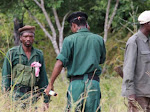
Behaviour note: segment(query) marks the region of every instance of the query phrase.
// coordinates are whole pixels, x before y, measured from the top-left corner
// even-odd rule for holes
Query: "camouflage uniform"
[[[22,45],[19,46],[15,47],[14,47],[10,49],[7,53],[3,64],[2,75],[2,90],[10,91],[12,85],[13,89],[13,99],[18,100],[18,99],[23,100],[27,99],[28,98],[32,95],[35,96],[33,99],[35,102],[38,97],[38,95],[42,93],[47,85],[48,85],[48,81],[46,72],[44,60],[42,51],[39,50],[32,47],[31,55],[29,61],[23,50]],[[30,65],[35,61],[41,63],[42,67],[41,65],[40,70],[39,77],[36,78],[34,72],[34,68],[30,67]],[[50,98],[46,95],[44,93],[44,102],[47,103],[48,103]],[[19,76],[14,76],[15,72],[19,71],[20,69],[20,73]],[[33,81],[31,81],[32,77],[34,79],[33,83],[34,83],[33,85],[29,84]],[[37,89],[38,87],[38,91],[34,91],[36,87]],[[28,73],[30,70],[31,72],[29,75]],[[17,67],[17,71],[15,71],[16,69]],[[12,76],[12,81],[11,79]],[[27,72],[25,72],[26,70]]]

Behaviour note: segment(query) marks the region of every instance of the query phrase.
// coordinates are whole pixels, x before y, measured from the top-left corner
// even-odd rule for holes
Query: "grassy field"
[[[100,83],[102,95],[101,104],[101,108],[102,112],[127,112],[127,109],[124,103],[124,99],[121,95],[121,89],[122,79],[119,77],[111,77],[109,78],[101,77],[101,79]],[[54,87],[55,90],[58,94],[59,95],[55,97],[53,96],[51,97],[51,101],[49,106],[50,106],[48,110],[45,112],[64,112],[66,105],[66,95],[68,84],[69,83],[67,79],[65,79],[65,77],[63,82],[61,77],[59,77],[56,81]],[[15,104],[13,101],[12,103],[10,99],[6,94],[2,94],[0,91],[0,112],[34,112],[34,108],[35,106],[39,107],[37,110],[37,112],[42,112],[42,108],[41,110],[43,104],[42,101],[42,97],[35,105],[30,106],[30,109],[28,108],[24,110],[21,110],[21,108],[16,108]]]
[[[121,95],[121,91],[122,79],[119,77],[111,77],[108,79],[107,77],[107,79],[102,77],[101,80],[100,84],[101,88],[102,95],[101,104],[102,112],[127,112],[127,107],[124,105],[127,104],[127,100],[126,102],[125,100]]]

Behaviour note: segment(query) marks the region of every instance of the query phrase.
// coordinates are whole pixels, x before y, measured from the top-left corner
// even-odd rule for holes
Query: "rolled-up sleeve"
[[[63,64],[63,65],[65,68],[68,64],[69,60],[71,56],[71,43],[68,43],[70,42],[66,39],[64,39],[63,45],[62,49],[60,53],[57,57],[56,59],[61,60]]]
[[[124,74],[123,79],[122,94],[123,96],[127,96],[128,97],[130,95],[135,94],[134,83],[135,68],[136,64],[137,54],[137,47],[136,43],[130,43],[126,45],[125,57],[124,59],[123,74]]]

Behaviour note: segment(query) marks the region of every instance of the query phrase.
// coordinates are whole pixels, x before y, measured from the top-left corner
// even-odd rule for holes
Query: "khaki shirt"
[[[150,72],[150,49],[148,39],[140,30],[138,32],[128,39],[126,46],[124,62],[123,70],[124,76],[123,78],[122,93],[123,96],[127,96],[128,97],[129,95],[136,94],[137,96],[141,96],[150,97],[150,73],[148,74],[145,72]]]

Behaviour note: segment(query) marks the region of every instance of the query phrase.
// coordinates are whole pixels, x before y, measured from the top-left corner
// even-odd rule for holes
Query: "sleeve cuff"
[[[126,91],[122,92],[122,96],[127,97],[129,97],[131,95],[135,94],[135,93],[134,89],[130,89],[132,90],[124,90]]]
[[[60,54],[55,58],[62,61],[64,67],[66,67],[68,62],[68,59],[66,58],[61,54]]]

